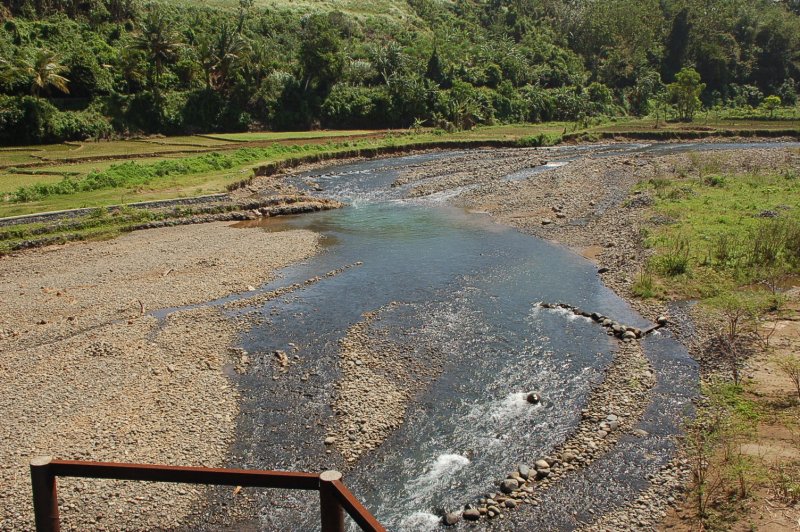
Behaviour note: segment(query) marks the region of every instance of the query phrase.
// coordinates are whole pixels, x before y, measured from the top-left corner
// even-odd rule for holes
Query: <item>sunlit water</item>
[[[239,466],[312,471],[344,467],[324,447],[325,428],[334,422],[330,406],[337,376],[338,340],[366,313],[399,303],[380,312],[381,324],[395,340],[422,358],[428,347],[442,354],[443,372],[410,403],[404,424],[379,447],[345,473],[346,484],[389,530],[427,530],[437,528],[441,511],[457,509],[487,492],[519,463],[537,459],[562,442],[577,424],[589,389],[611,361],[613,345],[601,327],[565,312],[543,310],[535,305],[537,301],[566,302],[609,315],[636,327],[648,324],[602,284],[594,265],[566,249],[494,223],[487,216],[468,213],[439,201],[402,199],[404,188],[389,188],[403,167],[450,153],[357,162],[312,174],[324,190],[321,195],[348,201],[349,208],[265,222],[265,231],[304,228],[319,232],[328,244],[321,254],[281,272],[280,278],[260,290],[269,290],[313,277],[358,261],[364,263],[266,304],[260,311],[268,321],[247,333],[242,346],[265,361],[239,380],[245,395],[233,461]],[[644,440],[623,439],[617,449],[583,474],[573,476],[551,491],[555,507],[543,512],[550,528],[570,529],[587,508],[608,509],[634,496],[646,483],[645,477],[667,461],[683,414],[694,391],[697,369],[677,342],[667,333],[648,338],[643,344],[660,377],[654,401],[641,425],[652,435]],[[318,526],[318,503],[312,493],[271,492],[263,496],[260,527],[278,530],[313,529]],[[278,348],[293,354],[289,344],[297,344],[299,359],[289,374],[274,381],[269,352]],[[546,166],[512,174],[508,179],[524,179],[579,156],[584,148],[565,149]],[[606,153],[649,149],[644,144],[607,148]],[[539,406],[526,403],[525,393],[535,390],[544,398]],[[608,481],[600,487],[594,475],[603,475]]]

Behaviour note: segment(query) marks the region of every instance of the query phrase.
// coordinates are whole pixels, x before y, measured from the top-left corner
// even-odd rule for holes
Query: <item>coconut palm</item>
[[[31,58],[20,59],[14,63],[2,60],[4,78],[24,78],[30,80],[31,95],[39,96],[41,92],[52,87],[63,93],[68,94],[69,79],[61,75],[69,69],[59,62],[59,57],[52,51],[41,49]]]
[[[175,32],[171,23],[159,8],[152,7],[140,24],[139,32],[134,41],[134,48],[144,52],[151,66],[151,89],[158,90],[160,79],[166,65],[174,61],[181,43],[178,36]]]
[[[250,49],[248,42],[228,24],[222,24],[211,38],[201,41],[197,51],[206,74],[207,83],[209,87],[217,90],[225,88],[235,68]]]

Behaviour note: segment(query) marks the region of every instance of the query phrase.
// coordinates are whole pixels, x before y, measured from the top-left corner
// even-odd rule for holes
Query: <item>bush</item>
[[[107,118],[95,111],[80,111],[78,112],[58,112],[52,115],[52,121],[51,125],[53,138],[57,141],[80,140],[106,138],[113,134],[113,129]]]
[[[52,116],[58,113],[57,109],[51,104],[45,100],[29,96],[22,97],[1,97],[0,102],[0,142],[4,145],[14,145],[35,144],[54,141],[51,131]]]
[[[365,128],[386,127],[392,125],[389,121],[387,115],[391,105],[388,92],[384,87],[368,87],[337,84],[333,88],[323,103],[321,109],[323,126],[334,128]]]
[[[682,234],[674,239],[667,253],[661,257],[660,264],[661,269],[664,274],[671,277],[687,273],[689,265],[690,247],[689,239]]]
[[[778,261],[787,242],[788,230],[788,224],[781,220],[769,220],[758,225],[752,233],[750,240],[751,244],[750,253],[750,264],[754,266],[769,266],[774,265]]]

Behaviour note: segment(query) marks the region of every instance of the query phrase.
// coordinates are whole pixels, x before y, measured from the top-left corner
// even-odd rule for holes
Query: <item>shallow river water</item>
[[[325,248],[319,255],[282,271],[277,279],[257,291],[266,291],[299,282],[357,262],[362,263],[258,307],[266,322],[246,333],[242,346],[255,358],[279,349],[299,357],[289,373],[274,380],[275,370],[268,362],[237,378],[245,394],[234,453],[236,466],[313,471],[342,467],[322,443],[334,417],[330,405],[338,372],[339,340],[366,312],[379,311],[379,326],[407,350],[423,358],[429,349],[438,353],[443,372],[410,403],[404,424],[381,445],[344,473],[347,486],[390,530],[427,530],[437,528],[441,510],[453,511],[487,493],[518,464],[546,455],[576,427],[588,392],[612,359],[613,344],[603,329],[589,320],[536,307],[538,301],[567,302],[639,327],[649,324],[601,283],[595,265],[566,249],[492,222],[487,216],[449,207],[446,193],[419,200],[403,200],[404,188],[390,188],[403,167],[452,154],[439,153],[359,162],[315,172],[313,178],[324,190],[319,194],[349,203],[345,209],[265,221],[263,230],[310,229],[322,234]],[[667,331],[642,341],[659,379],[641,426],[651,434],[646,438],[622,437],[615,449],[590,467],[568,477],[550,489],[538,511],[525,513],[525,524],[514,525],[514,518],[492,526],[511,529],[570,529],[591,518],[588,508],[600,513],[631,499],[646,485],[646,477],[670,459],[681,416],[689,410],[697,379],[696,365]],[[315,494],[274,492],[262,496],[258,526],[273,530],[312,530],[318,527],[318,504]],[[581,148],[566,148],[549,156],[552,163],[509,179],[525,178],[581,155]],[[609,154],[655,149],[641,145],[607,147]],[[534,390],[540,393],[544,401],[535,407],[525,403],[525,393]],[[743,147],[715,144],[709,148]],[[664,151],[682,149],[670,144]]]

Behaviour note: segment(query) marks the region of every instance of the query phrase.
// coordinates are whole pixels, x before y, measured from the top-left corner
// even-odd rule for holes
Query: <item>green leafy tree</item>
[[[405,65],[406,59],[401,46],[395,41],[389,41],[388,43],[379,45],[373,45],[369,51],[369,57],[373,66],[380,75],[387,87],[389,87],[391,79],[401,72]]]
[[[769,113],[769,117],[772,118],[774,117],[774,113],[781,105],[781,100],[779,96],[774,95],[770,95],[765,98],[762,103],[762,107]]]
[[[324,15],[313,15],[305,22],[299,58],[304,78],[304,90],[308,90],[312,85],[316,86],[320,93],[327,94],[334,83],[341,77],[345,62],[341,39],[336,29]]]
[[[223,23],[215,34],[202,41],[197,49],[205,73],[208,87],[219,90],[227,87],[235,69],[246,55],[249,50],[248,42],[227,23]]]
[[[154,5],[149,10],[139,25],[139,31],[134,40],[133,45],[135,49],[140,50],[144,53],[150,65],[150,87],[154,92],[158,92],[162,75],[166,66],[175,61],[181,43],[172,23],[162,10]]]
[[[692,68],[685,67],[675,75],[675,82],[671,83],[667,87],[671,102],[675,105],[678,115],[679,120],[684,121],[691,122],[695,114],[700,108],[702,104],[699,97],[706,85],[701,82],[700,74]]]

